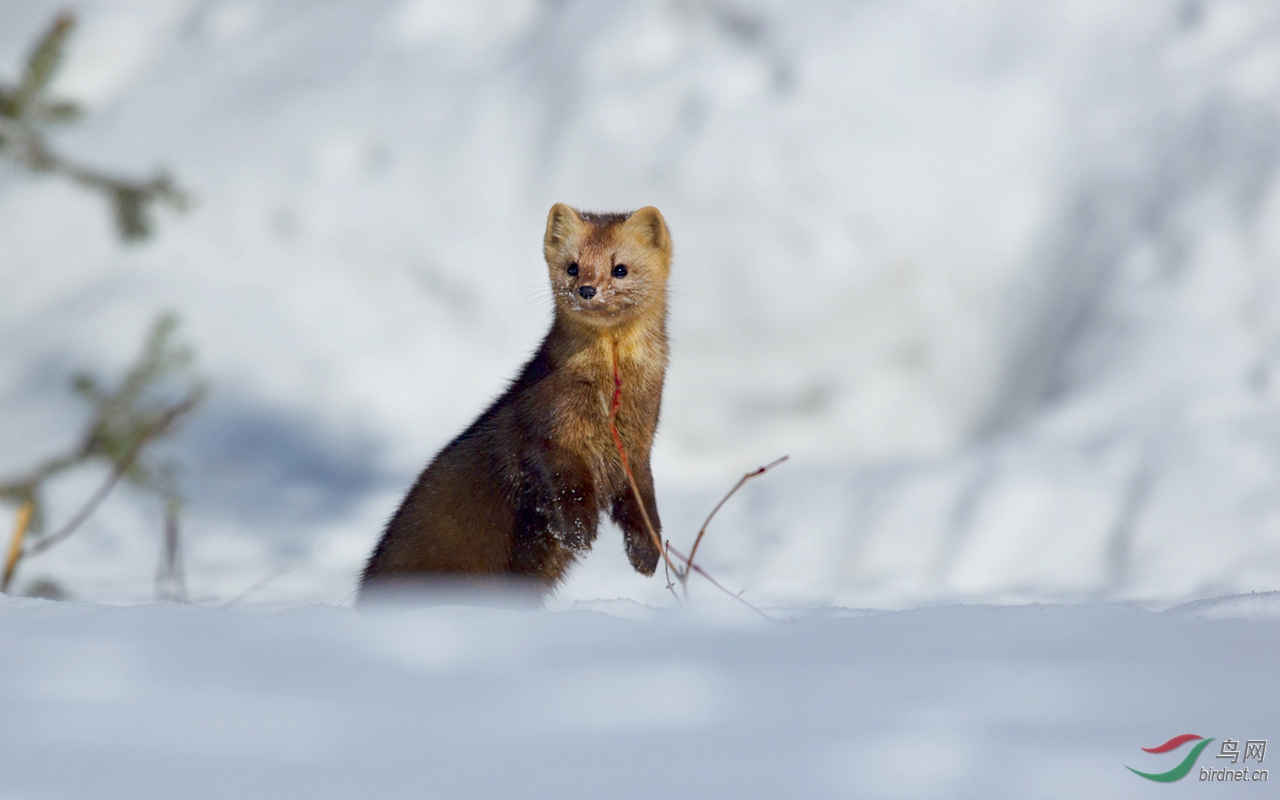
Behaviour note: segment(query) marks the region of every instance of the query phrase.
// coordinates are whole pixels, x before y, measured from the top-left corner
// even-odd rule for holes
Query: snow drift
[[[1186,755],[1143,753],[1177,734],[1274,742],[1280,598],[1272,593],[1213,600],[1159,614],[1118,606],[949,607],[895,612],[811,611],[786,624],[768,624],[748,615],[698,616],[613,600],[558,613],[452,606],[422,609],[386,607],[367,614],[317,606],[258,616],[169,605],[121,608],[0,598],[0,701],[7,723],[0,735],[4,798],[225,798],[394,796],[621,798],[667,796],[774,798],[1161,798],[1172,795],[1263,798],[1274,781],[1203,786],[1194,774],[1173,785],[1145,781],[1124,768],[1163,772]],[[1222,768],[1215,740],[1198,765]],[[1274,773],[1265,757],[1234,766]]]

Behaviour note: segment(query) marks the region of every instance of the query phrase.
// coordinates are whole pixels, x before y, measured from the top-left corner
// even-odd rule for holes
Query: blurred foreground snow
[[[277,567],[288,571],[260,592],[265,601],[343,603],[379,528],[420,466],[498,392],[545,330],[547,305],[539,247],[545,210],[556,200],[596,209],[661,206],[675,233],[672,366],[654,467],[667,531],[685,545],[723,484],[784,452],[794,459],[731,505],[704,550],[708,568],[761,603],[901,606],[946,600],[1189,599],[1280,585],[1280,179],[1280,7],[1269,1],[899,3],[537,0],[313,2],[87,0],[62,87],[95,111],[59,144],[80,157],[144,171],[167,163],[199,200],[190,215],[161,219],[159,240],[137,250],[118,246],[98,197],[0,170],[0,473],[58,447],[76,410],[60,384],[71,369],[123,365],[157,309],[182,314],[216,392],[179,445],[191,494],[187,571],[196,595],[230,597]],[[25,580],[51,574],[84,599],[146,600],[160,532],[153,508],[122,493],[71,544],[23,567]],[[661,603],[662,586],[629,573],[617,535],[607,532],[560,598],[622,597]],[[61,4],[31,2],[0,5],[0,68],[12,75],[26,46]],[[96,476],[69,478],[55,500],[70,509]]]
[[[1147,782],[1124,768],[1164,772],[1186,755],[1142,753],[1178,734],[1275,741],[1280,692],[1273,675],[1280,652],[1280,592],[1202,602],[1157,614],[1121,606],[944,607],[898,612],[825,611],[774,625],[734,612],[698,617],[621,601],[583,605],[561,613],[455,606],[418,609],[387,607],[360,614],[319,605],[266,616],[174,606],[111,607],[0,598],[0,767],[2,800],[91,797],[100,800],[400,797],[719,798],[1122,799],[1193,796],[1272,797],[1271,783],[1198,785],[1196,772],[1174,785]],[[1221,768],[1214,742],[1198,765]]]

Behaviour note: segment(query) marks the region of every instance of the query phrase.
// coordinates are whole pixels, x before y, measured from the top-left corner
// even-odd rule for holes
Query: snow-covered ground
[[[1274,677],[1280,650],[1280,593],[1205,601],[1158,614],[1123,606],[944,607],[894,612],[809,611],[792,622],[771,624],[736,611],[698,616],[613,600],[557,613],[480,607],[386,608],[365,614],[319,605],[267,616],[175,606],[113,607],[0,598],[0,798],[7,800],[101,800],[401,797],[496,798],[830,798],[1020,800],[1199,797],[1273,798],[1275,751],[1235,767],[1269,768],[1267,783],[1202,784],[1198,768],[1221,769],[1220,740],[1276,739],[1280,689]],[[1125,767],[1156,774],[1175,767],[1190,748],[1156,756],[1142,752],[1186,732],[1213,739],[1190,775],[1176,784],[1148,782]]]
[[[281,570],[254,598],[277,603],[346,602],[361,561],[415,471],[499,390],[541,336],[549,314],[538,247],[546,208],[558,200],[600,210],[659,205],[674,231],[673,357],[654,467],[666,529],[685,544],[720,491],[745,470],[788,452],[793,460],[731,503],[703,549],[708,569],[763,604],[904,607],[933,602],[1134,601],[1156,605],[1280,586],[1280,105],[1280,7],[1270,0],[847,3],[704,0],[487,0],[463,4],[422,0],[86,0],[59,89],[92,111],[56,143],[81,159],[142,174],[165,163],[197,199],[187,215],[162,214],[157,239],[137,248],[118,244],[102,201],[68,184],[0,171],[0,476],[18,470],[69,441],[79,410],[63,383],[75,368],[118,373],[159,309],[178,311],[214,392],[171,450],[185,465],[187,573],[195,597],[227,598]],[[82,600],[129,603],[149,599],[160,530],[157,509],[123,490],[70,543],[22,566],[18,589],[48,575]],[[617,536],[606,533],[557,601],[621,597],[662,605],[663,586],[629,573]],[[25,50],[62,2],[0,3],[0,73],[15,76]],[[68,514],[102,476],[84,472],[54,486],[53,514]]]

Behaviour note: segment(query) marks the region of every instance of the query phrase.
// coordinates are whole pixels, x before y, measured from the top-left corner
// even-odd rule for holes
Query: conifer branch
[[[15,534],[0,591],[6,591],[14,571],[23,558],[40,553],[72,536],[123,479],[142,490],[159,494],[166,502],[166,537],[177,538],[176,516],[182,500],[172,482],[170,464],[151,465],[141,458],[148,445],[171,434],[179,420],[197,406],[207,391],[202,381],[192,380],[183,396],[176,403],[156,405],[145,398],[160,382],[189,365],[193,357],[190,349],[174,344],[172,338],[178,321],[172,315],[162,315],[155,321],[139,356],[115,389],[108,391],[87,373],[74,376],[71,388],[91,405],[93,412],[80,438],[67,452],[45,460],[25,475],[0,483],[0,499],[17,504],[25,518],[20,535]],[[102,484],[57,532],[42,536],[46,516],[41,492],[49,480],[68,470],[92,462],[105,462],[111,469]]]
[[[168,409],[133,441],[98,489],[67,523],[55,533],[43,537],[26,551],[23,555],[37,555],[71,536],[96,509],[119,481],[129,473],[142,449],[153,439],[163,434],[182,416],[192,409],[202,399],[203,391],[198,388],[192,390],[183,400]]]
[[[46,138],[49,128],[78,120],[83,114],[81,107],[73,101],[48,97],[48,91],[63,61],[66,43],[76,23],[74,15],[65,12],[57,17],[29,55],[22,76],[16,84],[0,83],[0,155],[34,173],[60,175],[80,185],[105,195],[112,205],[117,232],[124,241],[134,242],[150,237],[154,227],[151,210],[155,204],[162,203],[178,211],[186,210],[189,198],[163,170],[149,180],[129,179],[81,164],[60,154],[49,146]]]

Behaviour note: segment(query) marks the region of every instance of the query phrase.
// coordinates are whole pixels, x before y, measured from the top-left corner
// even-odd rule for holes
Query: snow
[[[1164,771],[1185,753],[1152,756],[1141,752],[1183,732],[1242,741],[1272,736],[1280,696],[1273,669],[1280,652],[1280,592],[1210,600],[1158,614],[1122,605],[947,606],[895,612],[837,610],[785,612],[791,621],[772,623],[719,605],[689,612],[653,609],[624,601],[587,604],[556,613],[523,608],[452,605],[422,608],[389,605],[361,612],[319,605],[263,615],[170,605],[122,608],[20,599],[0,599],[0,700],[6,722],[0,735],[3,798],[225,798],[393,796],[623,798],[637,797],[1124,798],[1191,796],[1204,787],[1150,783],[1125,770]],[[1264,786],[1237,784],[1212,787],[1224,797],[1266,797]],[[1220,766],[1213,744],[1200,765]]]

